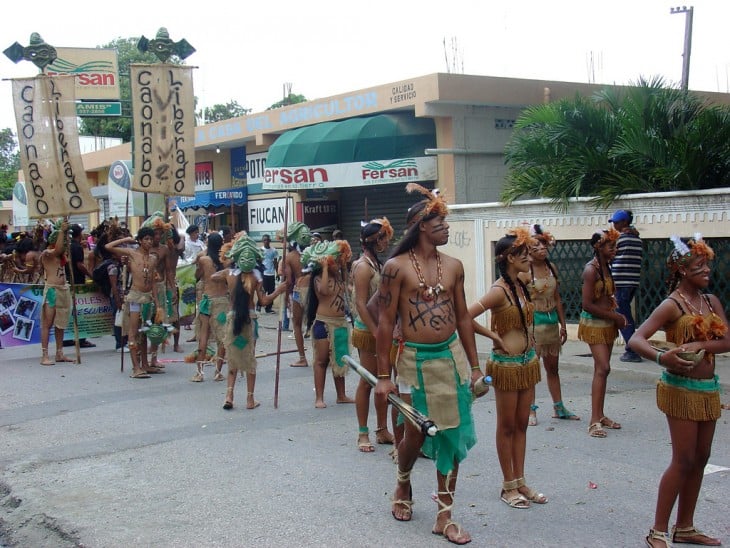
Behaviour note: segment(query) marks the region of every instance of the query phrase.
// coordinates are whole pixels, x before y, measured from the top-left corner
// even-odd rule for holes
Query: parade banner
[[[81,158],[78,136],[74,86],[74,77],[38,75],[36,78],[12,79],[12,90],[16,120],[20,160],[28,188],[28,214],[30,218],[38,218],[84,214],[98,211],[98,204],[91,194]]]
[[[43,297],[43,285],[33,285],[0,283],[0,341],[3,347],[8,347],[41,343],[41,312]],[[94,284],[76,285],[76,301],[79,338],[99,337],[112,334],[113,323],[112,308],[108,297],[102,294]],[[70,318],[64,333],[64,340],[74,340],[73,318]],[[54,340],[54,329],[50,329],[50,339]]]
[[[179,310],[180,325],[189,325],[193,323],[196,313],[196,281],[195,274],[196,266],[192,264],[178,266],[176,272],[176,279],[180,295],[178,312]]]
[[[171,196],[194,196],[195,186],[194,122],[195,118],[192,67],[166,64],[147,65],[134,64],[130,66],[132,96],[135,170],[132,188],[143,192],[150,192]]]

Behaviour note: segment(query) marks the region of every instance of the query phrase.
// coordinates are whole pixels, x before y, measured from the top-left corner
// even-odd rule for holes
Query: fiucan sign
[[[418,157],[412,158],[311,166],[285,167],[265,167],[263,188],[269,190],[288,190],[355,187],[424,181],[431,181],[437,179],[437,162],[435,157]]]

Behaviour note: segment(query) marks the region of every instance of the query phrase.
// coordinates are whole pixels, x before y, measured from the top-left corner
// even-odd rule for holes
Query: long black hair
[[[608,231],[602,230],[593,234],[590,241],[590,244],[594,252],[594,257],[598,264],[599,276],[603,285],[603,291],[604,295],[609,295],[607,290],[605,278],[599,255],[599,250],[602,245],[597,245],[605,236]],[[608,261],[606,265],[609,277],[613,281],[610,264]]]
[[[522,309],[514,280],[508,275],[507,268],[507,257],[510,255],[516,255],[526,248],[525,244],[515,248],[512,248],[517,236],[511,235],[506,235],[496,242],[495,250],[496,261],[500,275],[507,283],[516,305],[520,313],[520,317],[524,332],[529,343],[529,333],[525,311]],[[529,293],[524,283],[521,279],[517,278],[516,283],[519,284],[527,301],[531,301]]]
[[[360,240],[363,250],[369,251],[374,256],[379,269],[382,268],[382,264],[378,255],[376,248],[378,244],[378,238],[367,239],[379,232],[382,228],[382,224],[370,222],[365,225],[361,228]]]
[[[249,308],[251,296],[247,290],[243,283],[243,278],[248,274],[240,273],[237,277],[233,293],[233,310],[234,314],[233,329],[233,334],[238,335],[242,332],[243,326],[251,323],[250,312]],[[218,237],[223,241],[219,234]]]
[[[220,258],[220,250],[223,244],[223,240],[221,235],[217,233],[213,233],[208,237],[207,248],[207,256],[212,260],[215,267],[217,272],[223,269],[223,265]]]

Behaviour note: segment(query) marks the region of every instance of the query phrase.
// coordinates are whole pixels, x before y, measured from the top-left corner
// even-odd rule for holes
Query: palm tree
[[[516,123],[515,131],[505,150],[509,171],[502,199],[507,205],[523,195],[550,198],[558,210],[566,211],[571,197],[590,196],[596,206],[607,207],[621,195],[640,192],[702,189],[729,186],[730,179],[730,110],[726,107],[710,106],[693,93],[665,86],[661,78],[648,81],[641,79],[634,85],[623,89],[607,88],[588,98],[576,95],[575,99],[531,107],[524,111]]]

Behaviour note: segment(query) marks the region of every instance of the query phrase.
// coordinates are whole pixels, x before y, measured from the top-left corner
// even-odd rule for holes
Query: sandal
[[[55,362],[75,363],[76,360],[68,357],[66,356],[62,353],[61,354],[57,353],[55,357]]]
[[[530,412],[528,422],[528,426],[535,426],[539,423],[538,422],[536,414],[536,410],[538,409],[538,406],[534,404],[533,403],[530,407]]]
[[[253,392],[248,392],[247,394],[247,398],[250,399],[250,402],[247,401],[246,409],[254,409],[260,406],[260,402],[257,401],[253,398],[254,394]]]
[[[721,546],[721,540],[714,538],[698,530],[694,526],[682,527],[672,526],[671,537],[673,542],[678,544],[683,543],[694,544],[708,546]]]
[[[600,424],[605,427],[609,429],[620,429],[622,428],[621,424],[618,423],[609,418],[604,416],[600,420]]]
[[[526,509],[530,507],[530,503],[518,490],[517,480],[513,480],[509,481],[504,481],[500,495],[500,500],[512,508],[521,509]],[[508,491],[514,491],[513,495],[507,496]]]
[[[553,404],[554,412],[553,418],[568,420],[580,420],[580,417],[569,411],[564,405],[562,401],[558,401]]]
[[[591,437],[598,438],[606,438],[607,434],[600,422],[594,422],[589,427],[588,432]]]
[[[526,478],[522,477],[515,480],[517,485],[518,491],[523,487],[527,492],[520,491],[520,494],[528,500],[533,503],[540,504],[547,504],[548,500],[546,496],[533,490],[526,485],[525,479]]]
[[[412,518],[412,508],[414,504],[412,497],[412,488],[409,484],[409,500],[397,499],[394,498],[391,502],[392,504],[391,515],[398,521],[410,521]],[[397,483],[410,483],[410,477],[412,469],[405,472],[403,472],[397,467]],[[403,511],[400,518],[395,514],[396,506],[401,506]]]
[[[359,430],[357,441],[357,446],[360,452],[367,453],[374,452],[375,448],[371,441],[370,443],[367,426]]]
[[[392,445],[394,442],[394,436],[387,429],[387,427],[383,427],[375,429],[376,437],[376,444],[388,444]]]
[[[40,365],[49,366],[55,365],[55,361],[51,359],[48,355],[48,353],[47,348],[43,348],[42,351],[42,356],[40,361]]]
[[[655,548],[652,542],[653,540],[657,540],[665,543],[665,548],[671,548],[672,544],[667,533],[665,532],[657,531],[653,528],[649,530],[649,534],[645,538],[645,542],[649,548]]]
[[[436,524],[432,530],[432,534],[443,536],[445,539],[454,544],[461,545],[471,542],[471,536],[463,531],[461,525],[455,521],[449,518],[445,523],[441,531],[436,530]],[[447,491],[440,491],[436,493],[433,498],[439,507],[437,514],[437,521],[439,514],[446,512],[450,513],[453,507],[453,501],[454,493],[448,489],[451,483],[452,475],[448,474],[445,481],[447,487]],[[456,530],[456,536],[448,536],[447,531],[449,527],[454,527]],[[451,503],[444,502],[441,498],[442,495],[446,495],[451,499]]]
[[[233,395],[234,388],[232,387],[228,387],[227,390],[226,395],[226,399],[223,405],[223,409],[226,410],[231,410],[233,407],[233,403],[232,399],[229,399],[229,394]]]
[[[190,380],[192,382],[203,382],[204,380],[204,367],[206,362],[201,361],[197,361],[197,371]]]

